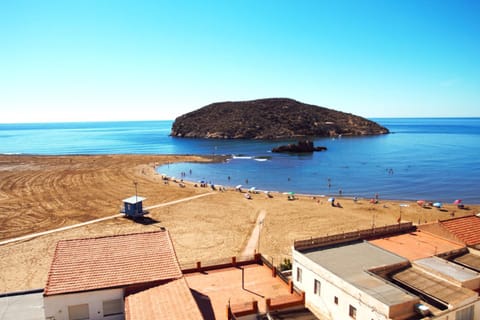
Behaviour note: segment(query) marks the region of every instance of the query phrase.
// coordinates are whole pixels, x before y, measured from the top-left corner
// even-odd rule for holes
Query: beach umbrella
[[[454,202],[452,203],[457,205],[461,203],[463,201],[460,199],[458,199],[454,201]]]
[[[242,185],[238,185],[234,188],[237,189],[241,189],[242,187]]]
[[[441,208],[442,207],[442,203],[438,202],[434,202],[436,203],[433,203],[433,206],[437,208]]]
[[[295,192],[288,192],[289,195],[295,195]]]
[[[425,200],[418,200],[417,203],[418,205],[423,206],[425,204]]]
[[[336,199],[334,197],[330,197],[328,200],[328,202],[332,202]]]
[[[254,187],[252,187],[248,190],[251,192],[255,192],[256,188]]]

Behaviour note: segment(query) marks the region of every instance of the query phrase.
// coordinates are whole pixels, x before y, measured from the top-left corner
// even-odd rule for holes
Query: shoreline
[[[0,155],[0,200],[2,223],[0,230],[0,240],[12,238],[80,223],[118,214],[123,200],[135,193],[134,181],[138,183],[138,194],[147,198],[144,207],[153,207],[148,216],[150,223],[144,224],[120,217],[0,246],[0,288],[6,292],[43,287],[57,241],[63,239],[83,238],[149,231],[163,227],[170,231],[181,266],[198,261],[207,261],[240,255],[247,245],[260,212],[266,212],[259,236],[259,251],[276,265],[286,258],[290,258],[293,241],[326,235],[398,223],[398,219],[418,224],[480,213],[480,206],[468,204],[469,210],[460,210],[450,203],[441,209],[420,207],[414,202],[381,199],[377,205],[362,198],[355,202],[348,198],[335,196],[341,203],[341,207],[332,207],[326,196],[295,194],[296,201],[289,201],[287,195],[279,192],[272,192],[272,198],[260,192],[251,194],[251,201],[230,186],[226,192],[193,186],[195,182],[184,180],[185,188],[171,181],[166,185],[155,168],[160,164],[191,161],[211,161],[210,157],[166,155],[24,156],[14,155],[10,156]],[[208,197],[194,198],[205,193],[212,193]],[[189,198],[193,200],[179,202],[179,200]],[[399,206],[406,203],[408,207]]]

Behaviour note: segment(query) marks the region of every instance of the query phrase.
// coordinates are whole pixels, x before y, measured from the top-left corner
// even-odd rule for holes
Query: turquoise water
[[[332,139],[326,138],[315,140],[315,145],[327,146],[328,151],[304,155],[273,154],[269,151],[275,146],[293,141],[250,141],[189,139],[173,138],[168,136],[173,121],[120,122],[25,124],[0,124],[0,153],[9,154],[170,154],[237,155],[225,163],[209,164],[179,163],[159,168],[160,172],[179,177],[183,171],[187,173],[186,179],[195,181],[203,180],[217,184],[234,186],[240,184],[248,188],[254,186],[260,189],[315,194],[338,194],[341,189],[343,195],[371,197],[377,192],[381,198],[410,199],[425,199],[435,201],[452,202],[459,197],[468,203],[480,203],[480,122],[480,118],[438,118],[390,119],[373,119],[391,130],[392,134],[379,136]]]

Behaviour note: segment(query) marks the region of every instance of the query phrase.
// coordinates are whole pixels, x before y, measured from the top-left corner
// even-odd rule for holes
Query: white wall
[[[297,251],[293,250],[293,256],[292,277],[294,285],[305,292],[306,305],[314,312],[328,318],[338,320],[353,320],[349,315],[349,305],[356,307],[357,319],[388,319],[389,308],[377,300],[370,297],[363,293],[357,288],[318,265]],[[321,282],[320,295],[314,294],[314,282],[315,278]],[[297,282],[297,269],[299,266],[302,270],[302,282]],[[338,299],[338,305],[334,303],[335,295]]]
[[[116,289],[93,291],[78,293],[59,295],[48,296],[44,297],[44,306],[46,319],[65,320],[69,320],[68,309],[68,305],[76,305],[88,303],[90,320],[124,320],[124,314],[104,317],[103,312],[103,301],[119,299],[123,301],[124,293],[122,288]]]

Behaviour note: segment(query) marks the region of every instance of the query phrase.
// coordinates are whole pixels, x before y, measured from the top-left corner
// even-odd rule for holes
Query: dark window
[[[357,312],[356,308],[350,305],[349,308],[349,316],[354,319],[356,319],[356,310]]]
[[[301,269],[297,267],[297,282],[300,282],[301,284],[302,280],[302,269]]]
[[[321,284],[319,280],[315,279],[314,282],[314,294],[318,295],[319,297],[320,295]]]

